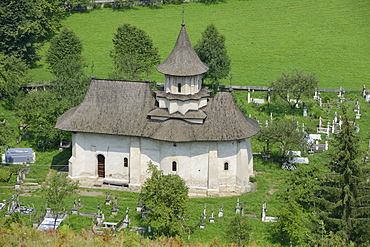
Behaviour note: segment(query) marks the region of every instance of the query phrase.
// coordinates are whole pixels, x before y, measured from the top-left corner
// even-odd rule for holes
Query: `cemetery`
[[[290,172],[303,166],[308,166],[313,162],[324,162],[321,157],[322,153],[330,149],[334,134],[340,133],[341,127],[341,110],[338,105],[345,104],[356,128],[360,132],[368,128],[362,122],[360,109],[366,111],[369,107],[366,99],[353,92],[339,92],[336,99],[332,93],[321,92],[305,102],[305,108],[302,103],[296,114],[297,131],[304,132],[308,149],[301,151],[291,149],[289,161],[283,164],[277,159],[278,147],[271,148],[269,156],[257,155],[263,153],[262,143],[254,141],[253,145],[257,185],[257,191],[237,197],[228,197],[215,199],[199,198],[193,198],[190,214],[182,220],[196,228],[188,237],[192,241],[199,241],[204,236],[202,232],[217,231],[216,229],[225,229],[229,218],[238,214],[246,217],[253,222],[257,220],[267,225],[259,225],[258,228],[263,229],[269,224],[274,224],[277,220],[279,206],[276,202],[276,191],[282,186],[275,182],[271,184],[271,172],[278,176],[284,177],[286,172]],[[39,181],[32,172],[33,168],[37,169],[38,164],[23,163],[25,164],[11,164],[7,166],[17,166],[16,172],[9,181],[14,184],[11,186],[8,182],[9,192],[0,194],[2,203],[0,204],[1,214],[8,217],[17,212],[25,216],[31,217],[30,224],[34,227],[41,230],[57,228],[63,225],[68,225],[79,232],[83,228],[92,230],[92,234],[102,234],[107,230],[116,232],[127,231],[144,236],[150,235],[152,230],[150,225],[146,224],[146,214],[152,209],[145,206],[137,193],[129,192],[128,188],[123,186],[105,185],[101,187],[80,188],[80,194],[70,199],[64,215],[55,215],[39,200],[32,200],[25,194],[30,193],[40,196],[36,189],[40,187]],[[247,105],[249,114],[257,120],[262,128],[266,128],[277,119],[289,115],[285,112],[269,111],[268,104],[272,110],[274,103],[268,101],[264,92],[256,92],[235,92],[237,102],[248,101],[248,97],[266,98],[265,103],[257,103],[251,100]],[[332,105],[319,103],[321,98],[325,98],[327,102],[333,102]],[[114,190],[105,190],[111,186]],[[334,103],[340,100],[344,103]],[[278,171],[279,163],[282,169]],[[260,186],[267,186],[267,190]],[[85,196],[90,194],[97,196]]]

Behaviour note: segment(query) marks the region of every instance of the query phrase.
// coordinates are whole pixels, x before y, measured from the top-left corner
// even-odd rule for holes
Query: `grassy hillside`
[[[193,45],[200,39],[201,33],[209,23],[214,23],[221,33],[226,36],[226,45],[232,61],[232,85],[252,85],[265,86],[272,80],[276,79],[282,72],[289,71],[294,68],[303,69],[310,73],[315,73],[320,81],[319,86],[323,88],[360,88],[370,80],[370,48],[370,2],[349,0],[309,1],[292,0],[286,1],[267,0],[261,1],[246,1],[228,0],[223,3],[207,5],[197,2],[192,2],[177,6],[173,5],[148,7],[137,7],[121,10],[107,9],[95,10],[84,13],[75,13],[64,20],[63,24],[73,29],[83,42],[86,62],[90,67],[94,63],[94,75],[99,78],[107,78],[112,69],[112,62],[109,56],[110,51],[113,47],[112,38],[118,26],[124,23],[130,23],[146,31],[152,38],[159,50],[162,62],[171,51],[176,40],[182,19],[181,11],[184,6],[186,27]],[[50,80],[51,76],[42,61],[39,67],[31,72],[34,81],[39,82]],[[149,79],[157,81],[163,81],[163,75],[157,72]],[[229,84],[230,80],[226,80],[222,83]],[[86,70],[91,75],[91,67]]]

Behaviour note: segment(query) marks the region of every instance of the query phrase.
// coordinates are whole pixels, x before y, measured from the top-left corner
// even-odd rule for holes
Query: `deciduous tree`
[[[226,78],[230,71],[230,65],[231,61],[227,53],[225,42],[225,36],[221,35],[214,24],[209,24],[206,28],[204,32],[202,33],[202,37],[195,46],[194,49],[198,55],[202,62],[208,65],[209,69],[210,70],[203,75],[203,80],[209,80],[216,91],[221,79]]]
[[[38,57],[36,52],[39,44],[50,37],[60,26],[60,20],[62,17],[64,12],[60,7],[60,0],[35,0],[31,1],[27,0],[2,0],[0,3],[0,51],[8,55],[13,55],[21,58],[31,64],[40,58]]]
[[[42,186],[44,197],[46,200],[46,204],[51,210],[55,216],[55,221],[56,222],[58,214],[65,212],[66,208],[66,200],[78,187],[78,182],[74,182],[66,178],[66,175],[62,173],[58,173],[54,172],[51,176]],[[55,228],[55,222],[53,227]]]
[[[230,223],[227,229],[227,237],[231,243],[232,242],[239,244],[237,245],[239,246],[246,246],[250,240],[250,232],[252,231],[252,227],[248,222],[247,217],[243,216],[242,216],[238,214],[239,215],[237,215],[231,219]]]
[[[115,71],[109,76],[113,79],[136,80],[141,80],[148,77],[148,75],[160,61],[158,50],[153,44],[152,39],[142,30],[130,24],[124,24],[117,29],[113,39],[114,48],[111,53],[111,57],[114,59]]]
[[[304,96],[312,96],[318,85],[318,81],[315,75],[311,74],[307,75],[303,71],[293,70],[291,74],[283,73],[281,77],[280,77],[275,81],[271,82],[269,87],[272,91],[271,92],[273,97],[277,97],[284,102],[288,104],[291,110],[291,115],[294,116],[295,110],[299,102]]]
[[[165,175],[150,161],[148,165],[148,170],[151,174],[151,177],[146,180],[141,192],[141,197],[146,206],[152,207],[151,211],[148,214],[149,221],[156,235],[174,236],[179,235],[181,231],[182,221],[181,217],[184,217],[186,210],[186,204],[189,200],[188,193],[188,188],[185,183],[185,182],[180,176],[172,174]]]
[[[304,150],[306,142],[303,138],[305,133],[297,129],[298,127],[296,122],[290,119],[283,119],[281,120],[274,120],[266,127],[261,128],[261,130],[258,135],[258,139],[263,142],[266,142],[267,146],[267,151],[270,151],[271,146],[278,143],[281,151],[281,155],[284,157],[288,156],[288,152],[291,150]]]
[[[305,236],[309,231],[305,224],[308,221],[305,216],[300,205],[296,202],[295,198],[290,196],[288,192],[287,196],[280,207],[280,211],[279,211],[277,224],[275,229],[280,235],[282,243],[280,244],[284,245],[284,240],[288,238],[290,246],[295,246],[301,244],[304,240]]]
[[[27,73],[28,67],[21,59],[11,55],[7,55],[0,53],[0,98],[7,98],[12,104],[16,98],[19,94],[21,85],[26,83],[26,79],[25,74]]]

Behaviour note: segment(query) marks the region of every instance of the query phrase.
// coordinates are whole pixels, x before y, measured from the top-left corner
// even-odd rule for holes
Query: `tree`
[[[204,32],[202,33],[202,37],[195,46],[194,49],[198,55],[201,61],[208,65],[209,69],[210,70],[203,75],[203,80],[210,80],[210,81],[215,91],[217,89],[221,79],[226,78],[230,71],[230,65],[231,61],[227,53],[225,42],[225,37],[219,33],[217,29],[214,24],[209,24],[206,28]]]
[[[38,46],[37,45],[48,39],[53,33],[57,31],[60,26],[59,22],[63,15],[63,10],[59,8],[60,2],[59,0],[35,0],[31,1],[27,0],[19,0],[15,1],[9,0],[0,1],[0,51],[7,55],[13,55],[23,59],[29,64],[32,64],[39,59],[38,55],[36,54]]]
[[[59,173],[53,173],[50,178],[46,182],[46,183],[42,185],[44,196],[46,200],[47,207],[49,207],[53,213],[55,217],[54,228],[55,230],[55,223],[58,218],[58,214],[65,212],[66,206],[66,200],[74,191],[78,189],[78,182],[74,182],[66,178],[65,174]]]
[[[146,180],[141,191],[141,197],[146,206],[152,207],[152,209],[148,215],[149,222],[157,235],[174,236],[178,235],[181,231],[182,219],[186,212],[186,204],[189,200],[188,193],[188,188],[184,180],[180,176],[171,174],[165,175],[151,162],[148,163],[148,172],[151,173],[151,177]]]
[[[369,169],[365,168],[364,164],[360,162],[361,152],[359,149],[359,139],[355,134],[354,127],[350,123],[345,108],[342,108],[344,116],[341,132],[335,136],[336,143],[332,155],[332,161],[329,166],[332,172],[325,175],[317,199],[320,210],[320,216],[323,220],[328,230],[333,232],[342,237],[348,246],[352,241],[358,245],[369,243],[370,239],[370,232],[369,228],[370,220],[370,194]]]
[[[318,85],[318,80],[314,74],[306,75],[303,71],[293,70],[291,74],[283,73],[281,77],[271,83],[269,87],[271,91],[273,97],[277,97],[288,104],[291,109],[291,115],[294,116],[295,110],[299,102],[304,96],[312,96]]]
[[[72,61],[74,62],[74,70],[79,71],[84,67],[83,63],[82,50],[83,48],[82,43],[73,31],[65,27],[60,33],[60,34],[52,38],[50,42],[50,46],[46,54],[46,61],[49,65],[52,73],[57,77],[65,75],[71,67],[67,65]]]
[[[22,60],[16,57],[11,55],[7,55],[0,53],[0,98],[6,98],[12,103],[14,102],[20,91],[21,85],[26,83],[25,73],[27,73],[28,67]]]
[[[57,100],[61,102],[62,111],[65,111],[72,107],[77,106],[83,99],[90,81],[90,80],[85,74],[83,70],[85,66],[82,55],[83,46],[80,40],[72,30],[66,28],[61,31],[61,33],[53,38],[50,43],[50,47],[46,55],[46,61],[50,64],[50,68],[55,77],[56,84],[53,86],[52,90]]]
[[[282,245],[284,244],[284,239],[288,237],[290,245],[292,247],[294,242],[295,246],[304,241],[304,236],[310,231],[306,227],[304,223],[308,221],[304,215],[301,206],[296,202],[295,198],[290,196],[288,192],[288,196],[284,200],[281,206],[281,210],[279,211],[277,225],[275,226],[276,232],[279,232],[281,237]]]
[[[17,102],[18,111],[17,114],[20,118],[23,124],[26,124],[26,128],[28,133],[38,146],[40,148],[44,150],[48,148],[50,144],[54,145],[59,140],[60,130],[55,129],[55,125],[57,117],[61,115],[65,110],[63,107],[61,107],[62,102],[57,100],[55,95],[50,91],[31,91],[23,98]]]
[[[271,145],[278,143],[281,150],[281,155],[284,157],[288,156],[288,152],[294,149],[299,150],[304,150],[306,145],[304,138],[304,132],[297,130],[297,123],[290,119],[283,119],[281,120],[275,120],[270,123],[267,127],[262,128],[258,135],[258,140],[266,143],[267,147],[266,146],[267,151],[270,151]]]
[[[155,65],[159,64],[160,59],[157,48],[153,46],[152,39],[142,30],[130,24],[125,24],[117,28],[117,33],[114,34],[113,42],[114,48],[111,52],[111,56],[114,61],[115,69],[114,73],[110,75],[113,79],[136,80],[140,80],[147,76],[153,70]]]
[[[227,237],[229,241],[234,242],[238,244],[238,246],[246,246],[250,240],[250,233],[252,229],[252,227],[248,222],[247,218],[238,214],[234,217],[231,220],[226,232],[227,233]]]

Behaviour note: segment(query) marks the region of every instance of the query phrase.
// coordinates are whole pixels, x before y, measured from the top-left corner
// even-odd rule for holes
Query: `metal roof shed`
[[[5,156],[3,160],[3,163],[5,160],[5,163],[21,164],[26,163],[34,163],[36,159],[36,156],[32,149],[33,148],[8,148],[6,151]]]

